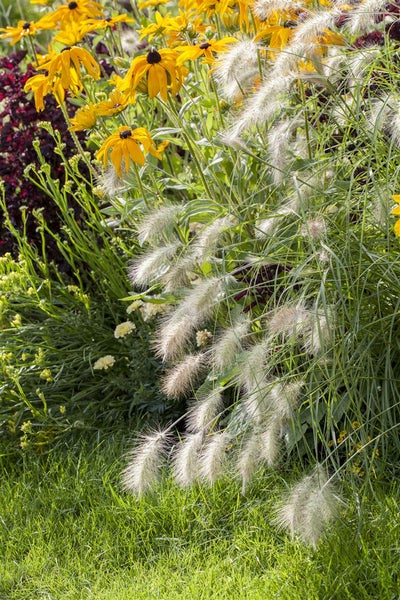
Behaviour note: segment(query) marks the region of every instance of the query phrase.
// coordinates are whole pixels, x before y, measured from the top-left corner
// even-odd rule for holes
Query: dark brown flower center
[[[162,58],[160,54],[157,50],[153,49],[148,52],[146,59],[149,64],[155,64],[161,62]]]
[[[26,22],[22,25],[22,29],[27,30],[29,29],[31,24],[29,23],[31,22]]]
[[[211,44],[207,42],[202,43],[199,47],[201,50],[205,50],[209,48],[210,46],[211,48]]]
[[[132,131],[130,129],[122,131],[120,134],[119,133],[121,139],[126,139],[132,136]]]
[[[73,10],[77,8],[78,6],[77,2],[73,1],[71,1],[70,3],[69,1],[68,8],[71,10]]]

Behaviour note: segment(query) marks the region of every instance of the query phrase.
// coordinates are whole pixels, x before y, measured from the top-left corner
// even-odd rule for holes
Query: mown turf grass
[[[113,600],[188,599],[253,600],[274,598],[295,599],[396,599],[400,597],[400,551],[399,490],[395,484],[347,498],[347,506],[315,551],[277,531],[271,522],[277,499],[286,486],[278,475],[260,474],[245,497],[240,495],[240,484],[227,480],[212,488],[200,487],[180,491],[168,478],[154,494],[139,501],[121,490],[118,480],[127,441],[116,437],[101,441],[80,443],[69,449],[59,448],[47,457],[27,456],[24,464],[12,464],[3,458],[2,471],[0,565],[0,598],[6,600],[44,599],[49,600]]]

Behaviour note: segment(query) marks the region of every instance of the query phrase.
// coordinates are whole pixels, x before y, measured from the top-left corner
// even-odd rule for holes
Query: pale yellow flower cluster
[[[102,357],[101,357],[94,363],[93,368],[95,370],[106,370],[112,367],[115,363],[115,358],[111,355],[106,355]]]
[[[115,329],[114,332],[114,337],[118,339],[126,336],[135,331],[136,327],[134,323],[128,320],[128,321],[120,323]]]

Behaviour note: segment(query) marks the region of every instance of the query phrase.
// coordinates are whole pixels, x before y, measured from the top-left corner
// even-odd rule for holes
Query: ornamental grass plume
[[[185,396],[194,391],[197,382],[206,365],[206,355],[203,353],[198,353],[196,354],[187,356],[172,368],[164,375],[162,383],[162,389],[168,398],[178,398]]]
[[[250,326],[250,322],[247,316],[241,315],[237,322],[234,322],[231,327],[227,328],[219,334],[216,341],[213,345],[212,350],[212,360],[215,371],[222,371],[231,368],[236,363],[239,353],[243,350],[247,340]]]
[[[173,468],[174,478],[177,483],[183,487],[186,487],[191,485],[197,481],[199,477],[200,456],[204,442],[204,436],[203,432],[186,434],[177,447],[176,446],[173,462]]]
[[[227,451],[231,441],[231,436],[225,429],[211,434],[206,440],[200,459],[200,477],[208,483],[212,484],[223,474],[225,465],[227,458]]]
[[[317,465],[312,473],[302,479],[299,483],[295,485],[285,501],[281,505],[277,512],[275,522],[279,527],[289,530],[292,538],[298,535],[302,540],[315,548],[329,521],[334,518],[341,502],[330,479],[321,465]]]
[[[165,273],[169,270],[171,263],[181,246],[180,242],[176,241],[167,245],[154,249],[152,248],[137,259],[133,263],[129,270],[129,277],[133,284],[142,287],[160,280]]]
[[[220,55],[214,64],[212,71],[212,75],[216,82],[222,96],[231,102],[237,101],[253,84],[255,78],[259,73],[258,54],[261,49],[257,43],[250,39],[239,41],[228,50]]]
[[[245,495],[248,485],[261,462],[260,455],[261,457],[261,442],[259,432],[255,431],[252,431],[245,441],[239,452],[236,467],[242,482],[242,495]]]
[[[222,396],[223,387],[216,387],[216,388],[207,393],[196,396],[196,400],[192,402],[188,410],[187,423],[187,430],[191,432],[206,432],[221,414],[224,408],[224,404]]]
[[[179,216],[182,211],[182,206],[178,205],[171,205],[167,204],[154,211],[147,214],[137,227],[137,238],[141,247],[146,242],[153,243],[163,241],[171,241],[174,230],[178,223]]]
[[[122,484],[124,488],[140,496],[144,493],[150,490],[159,479],[161,470],[165,457],[166,453],[170,446],[171,442],[171,434],[167,431],[157,431],[152,433],[142,436],[138,444],[128,455],[128,463],[122,473]]]
[[[346,29],[348,29],[351,34],[362,33],[366,32],[370,29],[376,27],[377,22],[383,18],[387,4],[384,0],[363,0],[351,10],[347,13],[345,25]]]

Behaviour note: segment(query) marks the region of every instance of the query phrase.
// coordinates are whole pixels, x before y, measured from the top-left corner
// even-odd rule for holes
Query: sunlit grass
[[[168,478],[151,496],[138,500],[122,492],[118,481],[127,440],[120,437],[76,443],[68,452],[59,447],[48,457],[26,456],[24,464],[2,465],[3,490],[0,509],[2,537],[1,542],[0,597],[15,600],[25,598],[114,600],[196,598],[241,599],[288,598],[292,599],[365,598],[394,599],[398,591],[400,528],[398,517],[399,494],[397,485],[366,490],[363,496],[348,497],[340,518],[328,532],[315,551],[279,533],[271,523],[277,501],[285,486],[280,475],[265,472],[257,477],[245,498],[241,496],[239,482],[224,480],[212,488],[200,487],[180,491]]]

